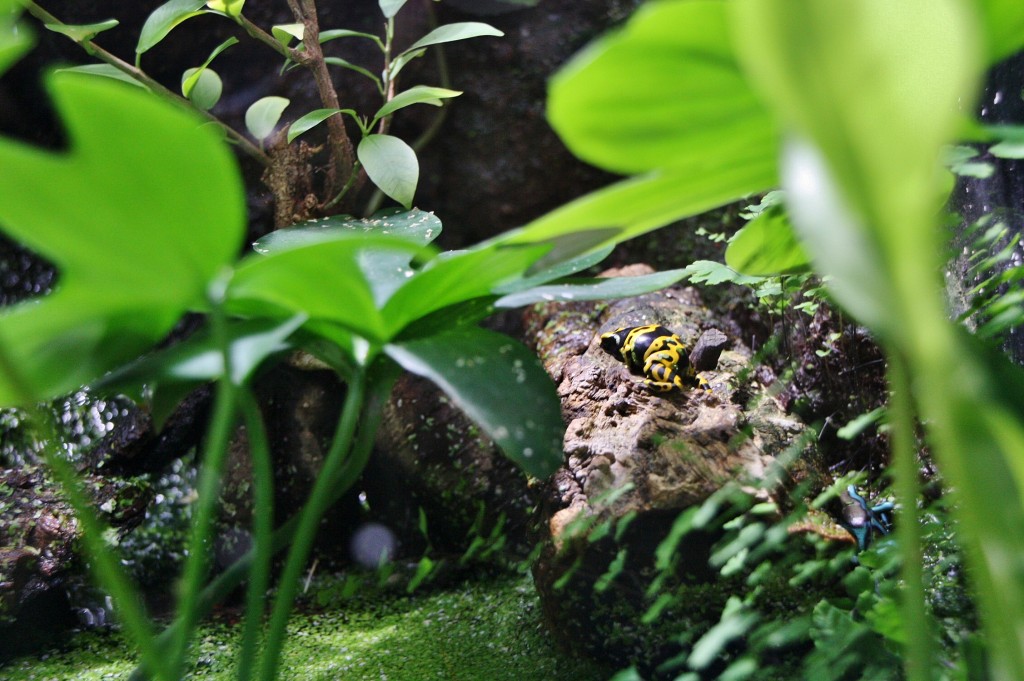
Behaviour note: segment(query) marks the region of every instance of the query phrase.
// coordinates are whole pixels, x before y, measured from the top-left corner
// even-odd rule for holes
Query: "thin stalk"
[[[187,557],[181,582],[181,590],[176,611],[180,627],[171,645],[170,658],[176,670],[176,678],[182,678],[189,641],[199,619],[199,596],[209,568],[208,554],[228,444],[235,425],[238,391],[232,380],[230,348],[222,297],[223,281],[217,281],[211,286],[220,290],[211,290],[211,329],[223,358],[223,376],[218,382],[211,422],[204,449],[204,454],[197,487],[197,499],[193,517]]]
[[[243,135],[226,124],[209,112],[197,108],[186,98],[165,87],[142,70],[107,51],[91,40],[77,42],[88,54],[118,69],[136,81],[144,85],[155,95],[167,101],[186,106],[222,129],[229,138],[247,154],[265,166],[269,166],[271,162],[266,154]],[[26,0],[24,6],[29,13],[44,23],[62,26],[67,25],[33,2]]]
[[[236,675],[240,681],[248,681],[252,676],[258,639],[261,635],[266,595],[270,585],[271,560],[273,555],[273,520],[274,486],[273,471],[268,437],[259,407],[251,391],[242,388],[239,395],[247,432],[253,472],[253,545],[254,557],[248,585],[242,642],[240,647]]]
[[[897,524],[897,534],[902,562],[902,580],[904,586],[901,601],[901,614],[907,633],[907,651],[905,665],[908,681],[930,681],[933,656],[932,632],[925,602],[921,532],[916,503],[920,495],[917,465],[914,411],[909,373],[904,359],[899,353],[893,352],[889,354],[889,381],[892,388],[892,396],[889,410],[895,493],[902,501]]]
[[[372,373],[369,380],[370,388],[352,455],[347,459],[331,483],[333,490],[328,506],[333,504],[345,494],[356,481],[371,453],[376,432],[383,414],[383,405],[388,397],[397,374],[392,367],[386,367],[385,371]],[[256,548],[250,550],[210,582],[201,594],[199,612],[201,617],[207,615],[214,604],[221,601],[246,579],[256,560]],[[289,545],[296,532],[301,515],[293,515],[273,532],[271,552],[276,553]],[[157,637],[157,646],[161,653],[166,651],[180,628],[180,622],[175,622]],[[141,681],[148,677],[140,666],[130,675],[130,681]]]
[[[270,619],[258,678],[262,681],[273,681],[276,676],[287,625],[302,574],[314,541],[321,517],[335,497],[337,474],[347,456],[351,453],[353,438],[362,409],[366,384],[366,374],[360,371],[348,385],[344,404],[332,445],[326,456],[309,498],[301,513],[293,542],[288,554]]]

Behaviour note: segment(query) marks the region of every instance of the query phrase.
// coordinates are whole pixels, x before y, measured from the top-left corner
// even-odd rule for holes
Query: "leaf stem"
[[[361,369],[349,384],[333,442],[325,458],[308,500],[300,514],[293,542],[288,554],[269,621],[259,673],[257,677],[261,681],[273,681],[276,677],[288,619],[297,594],[300,580],[314,542],[320,520],[334,497],[335,481],[338,471],[351,452],[354,435],[362,408],[366,387],[366,375]]]
[[[232,379],[230,348],[223,305],[223,291],[227,281],[219,278],[212,283],[210,296],[212,332],[223,357],[223,374],[217,385],[212,418],[204,449],[204,454],[197,487],[197,499],[193,517],[187,557],[181,581],[181,590],[177,606],[177,620],[181,625],[171,643],[170,660],[176,671],[174,678],[183,678],[184,667],[189,641],[199,619],[199,596],[209,568],[209,558],[213,522],[216,512],[226,452],[235,424],[238,391]]]
[[[260,409],[251,391],[244,387],[239,390],[240,404],[245,421],[253,472],[253,568],[249,570],[249,581],[246,600],[245,617],[242,641],[239,652],[236,675],[240,681],[248,681],[252,675],[258,639],[262,631],[265,598],[269,588],[272,556],[274,551],[273,532],[274,477],[269,442]]]
[[[890,416],[893,468],[896,495],[901,501],[897,529],[897,534],[902,560],[902,578],[904,586],[901,602],[902,618],[907,630],[907,654],[905,662],[908,681],[927,681],[932,678],[931,671],[933,656],[932,634],[925,601],[921,531],[917,509],[917,501],[920,495],[916,454],[914,410],[908,368],[903,356],[897,352],[889,352],[889,374],[892,395],[889,412]]]

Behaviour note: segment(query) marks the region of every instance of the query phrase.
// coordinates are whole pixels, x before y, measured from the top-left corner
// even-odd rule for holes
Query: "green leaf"
[[[287,98],[276,96],[268,96],[260,99],[253,103],[247,110],[245,116],[246,127],[253,137],[262,141],[272,133],[283,112],[290,102]]]
[[[494,332],[476,328],[468,329],[385,346],[385,352],[406,370],[429,379],[436,384],[499,445],[505,454],[531,476],[544,478],[553,473],[563,462],[562,445],[565,430],[561,417],[560,403],[551,380],[533,353],[516,341]]]
[[[415,209],[406,212],[399,209],[386,209],[369,218],[355,218],[348,216],[335,216],[307,222],[274,231],[253,243],[254,250],[265,255],[286,249],[362,234],[376,234],[402,237],[425,246],[435,240],[442,232],[442,223],[433,213]]]
[[[354,71],[363,75],[372,80],[376,85],[379,90],[383,91],[383,86],[379,77],[375,74],[365,68],[338,57],[326,57],[324,60],[327,64],[344,68]]]
[[[684,168],[696,178],[702,175],[704,163],[716,167],[749,162],[756,158],[776,159],[779,133],[773,119],[749,85],[733,54],[727,3],[715,1],[677,1],[644,4],[622,29],[591,44],[558,72],[551,82],[547,113],[552,126],[575,155],[602,168],[627,175],[658,169]]]
[[[737,272],[718,262],[703,260],[699,260],[690,264],[685,270],[690,281],[694,283],[703,283],[709,285],[718,285],[724,283],[732,283],[749,286],[756,286],[764,281],[763,277],[745,275]]]
[[[570,275],[593,266],[605,259],[613,250],[613,246],[604,246],[564,260],[551,266],[538,269],[536,263],[531,267],[526,276],[496,287],[493,292],[497,294],[507,294],[520,292]],[[551,251],[545,254],[545,258],[550,257]]]
[[[636,296],[659,290],[677,283],[688,275],[688,269],[676,269],[646,275],[595,279],[588,283],[569,283],[540,286],[504,296],[495,302],[495,307],[519,307],[539,302],[594,300],[611,299]]]
[[[287,136],[287,141],[290,143],[299,136],[313,128],[332,116],[341,113],[343,109],[334,109],[326,108],[312,111],[304,115],[289,125]]]
[[[291,248],[367,234],[400,237],[424,248],[441,233],[441,221],[434,214],[414,209],[408,212],[397,209],[386,209],[367,219],[359,219],[343,216],[327,218],[305,226],[297,226],[275,231],[255,243],[254,248],[257,252],[268,254]],[[370,285],[376,304],[380,307],[394,292],[408,281],[415,273],[410,264],[413,256],[407,252],[384,252],[368,250],[359,253],[357,259],[359,266]]]
[[[220,12],[230,17],[237,17],[241,15],[245,0],[208,0],[206,4],[208,8],[214,11]]]
[[[0,324],[0,345],[34,398],[41,399],[70,391],[138,354],[162,337],[187,308],[204,308],[208,281],[236,255],[244,229],[244,195],[234,158],[220,138],[189,113],[152,97],[149,93],[103,78],[93,78],[64,72],[52,74],[46,81],[70,138],[69,150],[55,153],[0,138],[0,223],[10,236],[56,264],[61,273],[58,288],[42,300],[5,309]],[[17,380],[0,370],[0,403],[13,404],[26,396],[13,385]]]
[[[74,41],[79,43],[92,40],[96,35],[106,30],[113,28],[119,24],[118,20],[112,19],[107,21],[79,25],[57,24],[44,24],[44,27],[54,32],[62,34]]]
[[[417,85],[398,94],[379,109],[375,115],[369,127],[373,127],[376,122],[400,109],[414,104],[423,103],[441,107],[443,99],[459,96],[463,92],[437,87]]]
[[[380,44],[380,38],[374,34],[346,29],[331,29],[320,32],[318,38],[320,43],[324,43],[336,39],[350,37],[358,37],[370,39]]]
[[[381,11],[386,19],[392,19],[400,10],[406,4],[407,0],[379,0],[379,4]]]
[[[992,65],[1024,48],[1024,5],[1014,0],[979,0],[975,5],[980,8],[985,30],[984,34],[986,39],[988,63]]]
[[[303,313],[313,321],[339,326],[372,341],[382,342],[388,339],[387,325],[375,300],[373,287],[360,266],[360,256],[367,252],[389,252],[399,254],[417,254],[423,247],[407,239],[388,235],[351,234],[346,237],[339,236],[329,241],[282,249],[265,256],[249,257],[238,266],[228,288],[227,309],[241,316],[290,316]]]
[[[199,68],[187,70],[182,80],[182,92],[184,96],[191,99],[200,108],[206,110],[211,109],[219,98],[222,91],[222,84],[219,77],[215,74],[215,79],[207,78],[203,94],[200,98],[204,105],[200,105],[192,96],[192,91],[203,76],[202,74],[217,56],[230,47],[238,43],[237,38],[231,37],[217,46]]]
[[[516,233],[506,237],[509,243],[538,241],[584,230],[614,228],[618,230],[613,241],[617,243],[634,237],[683,218],[705,212],[747,194],[767,190],[777,182],[776,159],[758,155],[742,160],[714,156],[689,168],[653,173],[624,180],[584,196],[535,220]]]
[[[198,384],[218,380],[224,375],[223,354],[215,337],[206,329],[179,343],[139,359],[112,372],[93,384],[93,389],[111,392],[135,393],[148,385],[183,384],[189,389]],[[283,321],[270,319],[257,319],[231,322],[226,329],[231,361],[231,381],[237,385],[245,383],[268,356],[294,347],[286,341],[307,320],[301,314]]]
[[[182,76],[182,90],[186,97],[199,109],[204,111],[213,108],[220,99],[223,89],[223,83],[218,74],[210,68],[192,68],[185,71]]]
[[[90,64],[64,68],[55,70],[59,72],[74,73],[99,76],[115,80],[132,85],[145,90],[149,90],[146,86],[111,64],[100,63],[98,64]]]
[[[418,180],[419,166],[414,150],[402,140],[394,136],[376,134],[363,137],[357,148],[357,156],[371,180],[388,196],[408,209],[412,204]]]
[[[521,275],[549,249],[545,244],[513,247],[487,246],[468,251],[443,253],[429,262],[389,298],[382,311],[388,330],[387,338],[395,338],[408,325],[437,310],[490,294],[494,288],[513,277]]]
[[[282,24],[271,26],[271,32],[274,38],[282,45],[286,47],[291,43],[292,38],[302,42],[304,34],[304,24],[298,23],[292,23],[290,24]]]
[[[26,27],[19,25],[17,18],[21,5],[17,0],[0,0],[0,75],[27,50],[32,42],[32,38]]]
[[[725,255],[726,263],[735,270],[747,275],[770,276],[808,271],[810,266],[809,259],[798,241],[784,209],[780,206],[773,206],[764,210],[739,231],[728,245]]]
[[[392,61],[389,67],[390,80],[394,81],[405,66],[411,61],[424,55],[427,48],[420,48],[420,49],[404,52]]]
[[[484,36],[504,36],[503,32],[485,23],[479,22],[460,22],[439,26],[418,40],[401,54],[409,53],[428,46]]]
[[[169,0],[151,13],[142,27],[136,49],[136,54],[141,55],[163,40],[173,28],[188,19],[206,13],[201,9],[205,4],[205,0]]]

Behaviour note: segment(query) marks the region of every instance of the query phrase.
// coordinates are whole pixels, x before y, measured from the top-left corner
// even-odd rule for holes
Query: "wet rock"
[[[647,588],[664,568],[656,566],[656,550],[683,511],[698,506],[721,489],[734,487],[784,508],[789,504],[787,492],[803,481],[816,488],[826,476],[818,465],[811,435],[799,420],[787,414],[751,369],[750,352],[734,338],[726,350],[719,331],[708,333],[698,357],[705,367],[720,352],[716,368],[705,373],[711,388],[653,394],[623,364],[601,350],[598,335],[619,327],[658,323],[678,334],[689,346],[721,324],[702,304],[696,289],[677,287],[608,305],[587,303],[538,305],[526,313],[527,333],[557,384],[567,428],[565,439],[566,464],[546,485],[536,527],[544,547],[533,571],[551,632],[571,648],[618,663],[631,663],[669,644],[638,623],[651,603]],[[715,591],[716,574],[707,565],[714,534],[692,532],[675,548],[668,582],[708,591],[690,608],[679,608],[671,615],[678,622],[716,612],[728,591]],[[636,266],[607,274],[643,274],[650,268]]]
[[[307,500],[332,442],[345,395],[345,388],[333,371],[300,365],[291,360],[273,366],[256,379],[255,386],[256,397],[260,406],[270,446],[275,488],[274,511],[275,523],[279,524],[299,512]],[[251,548],[251,531],[253,524],[252,467],[247,430],[241,425],[230,445],[222,484],[221,507],[215,552],[218,565],[224,568]],[[359,507],[354,492],[345,497],[327,513],[322,521],[316,550],[322,560],[347,560],[348,542],[359,521]]]
[[[474,552],[510,551],[515,556],[527,552],[526,528],[535,500],[525,475],[430,381],[410,375],[400,377],[385,410],[375,449],[363,481],[372,515],[394,528],[403,539],[405,555],[415,557],[429,546],[435,555],[463,556],[475,543]]]
[[[79,554],[80,526],[70,505],[53,482],[38,467],[0,471],[0,581],[0,640],[4,640],[3,653],[12,655],[27,649],[43,637],[54,635],[76,622],[67,593],[78,591],[85,580]],[[82,479],[84,489],[104,521],[123,534],[142,521],[151,492],[145,483],[85,475]]]

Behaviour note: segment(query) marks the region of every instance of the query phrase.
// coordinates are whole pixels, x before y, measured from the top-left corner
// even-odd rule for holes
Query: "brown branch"
[[[340,103],[324,58],[319,39],[318,17],[314,0],[287,0],[297,22],[304,24],[303,41],[305,49],[301,63],[309,68],[314,78],[321,102],[325,108],[340,109]],[[332,163],[330,168],[327,192],[328,196],[334,195],[339,187],[349,184],[355,169],[356,156],[352,142],[346,130],[341,116],[332,116],[326,120],[328,132],[328,143]]]

